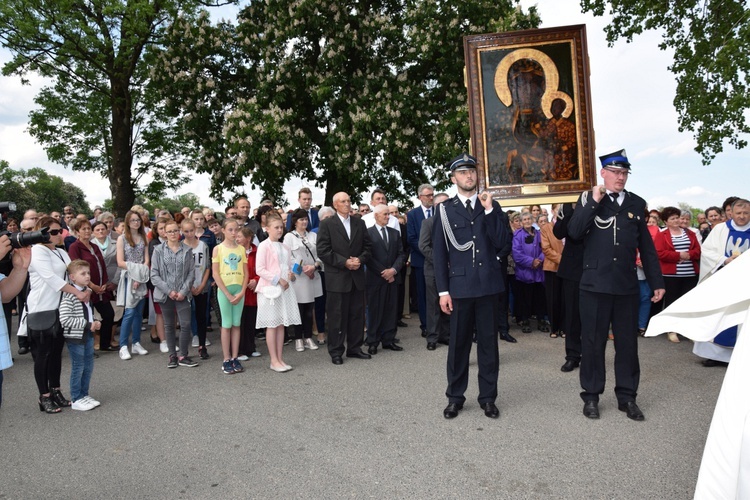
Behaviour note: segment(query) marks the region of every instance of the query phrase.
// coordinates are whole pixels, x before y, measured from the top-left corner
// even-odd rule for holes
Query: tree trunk
[[[131,139],[132,125],[132,102],[128,82],[110,79],[112,95],[112,167],[110,176],[111,190],[114,208],[116,216],[123,217],[132,206],[135,200],[135,193],[131,173],[131,168],[133,159]]]

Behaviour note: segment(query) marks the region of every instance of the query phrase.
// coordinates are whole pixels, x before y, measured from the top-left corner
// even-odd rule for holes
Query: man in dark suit
[[[432,232],[435,219],[431,217],[423,221],[421,228],[418,243],[419,249],[424,258],[424,264],[423,268],[425,281],[427,346],[427,350],[435,350],[438,343],[449,345],[450,329],[450,316],[441,311],[435,278],[433,258],[433,249]],[[440,193],[434,196],[434,207],[449,199],[448,194]]]
[[[250,228],[257,237],[261,227],[258,221],[250,217],[250,213],[251,205],[248,199],[244,197],[241,197],[234,201],[234,207],[237,213],[237,217],[241,220],[244,226]]]
[[[426,328],[426,317],[427,313],[424,268],[424,256],[419,249],[419,240],[420,232],[423,221],[432,217],[433,213],[433,208],[434,188],[429,184],[421,184],[418,189],[418,196],[421,204],[407,213],[407,240],[410,248],[412,277],[416,284],[417,300],[422,336],[426,338],[428,331]]]
[[[299,208],[306,211],[308,214],[308,230],[311,231],[319,226],[318,210],[311,207],[312,203],[312,193],[310,188],[304,187],[299,190],[298,196]],[[286,225],[287,231],[291,231],[292,228],[291,223],[291,217],[288,216]]]
[[[652,301],[659,301],[664,293],[664,282],[655,248],[646,223],[646,202],[636,195],[624,190],[631,167],[624,150],[600,157],[602,167],[600,174],[604,183],[581,195],[568,225],[568,237],[584,241],[583,267],[580,284],[580,304],[582,352],[580,371],[584,415],[589,418],[599,418],[598,400],[605,388],[605,353],[610,323],[614,332],[615,356],[615,391],[619,410],[626,412],[628,418],[639,421],[645,418],[636,401],[640,372],[637,348],[638,330],[639,285],[636,270],[636,257],[639,252],[648,283],[653,291]]]
[[[318,256],[325,264],[327,298],[326,302],[328,345],[333,364],[341,365],[345,349],[344,342],[346,338],[346,355],[351,358],[370,359],[370,355],[361,350],[364,337],[364,314],[366,280],[364,266],[368,261],[371,253],[371,241],[364,223],[360,218],[350,216],[351,202],[348,194],[341,192],[334,195],[333,204],[337,214],[320,222],[318,231],[317,248]]]
[[[377,205],[374,210],[376,224],[367,230],[371,241],[371,254],[366,266],[368,319],[367,340],[369,354],[377,354],[378,345],[382,343],[383,349],[389,349],[395,351],[401,351],[404,349],[394,342],[397,325],[397,317],[398,281],[401,277],[400,273],[404,264],[405,256],[399,232],[387,226],[390,211],[386,205]]]
[[[477,159],[465,153],[447,164],[458,192],[457,196],[441,204],[435,216],[433,231],[433,255],[437,288],[442,312],[451,315],[451,328],[449,350],[447,361],[448,386],[446,392],[449,403],[443,413],[445,418],[455,418],[463,407],[468,380],[469,360],[474,332],[476,328],[479,391],[478,400],[487,417],[499,418],[499,411],[496,405],[499,361],[497,307],[499,295],[504,289],[499,261],[497,255],[505,246],[510,235],[508,220],[498,203],[488,194],[477,195]]]

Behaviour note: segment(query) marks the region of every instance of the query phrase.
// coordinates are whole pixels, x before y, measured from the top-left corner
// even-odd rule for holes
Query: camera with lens
[[[45,227],[38,231],[10,233],[7,229],[7,221],[5,215],[9,212],[16,211],[16,204],[13,202],[0,202],[0,219],[2,219],[2,224],[0,232],[0,237],[5,235],[9,237],[12,248],[21,248],[30,246],[39,243],[47,243],[51,240],[48,233],[49,228]]]

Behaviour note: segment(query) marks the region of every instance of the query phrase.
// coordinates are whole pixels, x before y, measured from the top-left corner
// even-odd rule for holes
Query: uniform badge
[[[634,214],[629,212],[628,211],[628,216],[631,220],[632,219],[634,218]]]

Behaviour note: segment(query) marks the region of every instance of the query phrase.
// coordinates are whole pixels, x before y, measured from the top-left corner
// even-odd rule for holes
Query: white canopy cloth
[[[750,499],[750,289],[747,285],[750,280],[750,251],[744,253],[725,268],[700,284],[650,320],[645,336],[655,336],[666,332],[675,331],[695,341],[709,341],[726,328],[740,324],[737,340],[717,402],[707,439],[695,492],[694,499]]]

